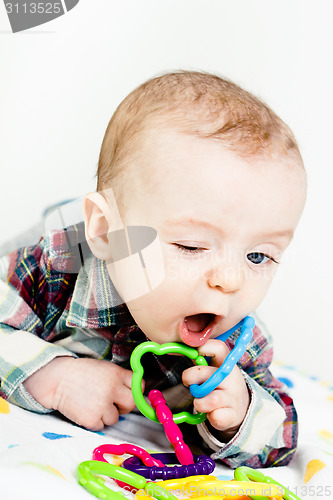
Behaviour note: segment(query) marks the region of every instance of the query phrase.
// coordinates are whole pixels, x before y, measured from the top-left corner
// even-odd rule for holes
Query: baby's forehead
[[[306,180],[304,168],[298,156],[272,149],[262,150],[258,155],[246,155],[234,148],[230,148],[221,141],[183,133],[170,128],[148,131],[138,158],[137,169],[141,181],[152,189],[165,185],[173,190],[186,191],[186,187],[198,184],[202,187],[203,192],[205,188],[226,190],[229,186],[237,193],[246,193],[258,184],[257,194],[260,193],[260,188],[274,192],[277,188],[289,190],[291,185],[295,191],[305,190]],[[205,199],[199,198],[196,203],[202,203]]]
[[[162,184],[169,187],[167,192],[186,190],[186,185],[200,184],[202,190],[227,186],[235,181],[231,188],[235,193],[235,197],[242,197],[244,203],[250,200],[246,189],[251,190],[254,185],[264,185],[264,189],[274,192],[277,184],[281,187],[281,183],[292,184],[295,190],[304,189],[305,177],[304,168],[297,156],[268,148],[255,155],[245,155],[236,148],[231,148],[222,141],[214,138],[204,138],[194,134],[185,133],[174,127],[157,125],[148,127],[142,136],[130,168],[132,176],[126,177],[124,188],[127,192],[134,188],[139,192],[147,192],[147,186],[152,193],[155,189],[160,190]],[[196,203],[201,204],[206,202],[203,198],[199,197]],[[191,192],[187,192],[185,196],[191,196]]]
[[[262,174],[262,168],[266,168],[272,165],[280,164],[282,169],[287,163],[289,169],[295,169],[301,177],[304,176],[304,167],[300,156],[286,151],[279,143],[275,144],[270,144],[253,153],[234,143],[230,144],[226,141],[214,137],[204,136],[195,130],[187,131],[172,125],[163,123],[153,122],[146,125],[141,136],[141,140],[137,144],[137,155],[142,158],[146,166],[151,166],[155,172],[163,175],[159,168],[167,159],[174,160],[180,173],[182,164],[186,165],[186,157],[190,157],[197,152],[202,156],[203,169],[205,165],[205,158],[216,156],[216,161],[225,164],[227,160],[226,155],[235,156],[247,163],[254,176]],[[229,168],[232,169],[232,163]]]

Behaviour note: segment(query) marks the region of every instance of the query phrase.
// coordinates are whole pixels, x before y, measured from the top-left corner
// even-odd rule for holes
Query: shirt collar
[[[130,326],[136,324],[127,307],[123,302],[112,282],[108,273],[105,261],[98,259],[92,255],[84,260],[84,264],[79,271],[73,293],[66,322],[67,326],[76,326],[95,329],[108,327],[116,325],[123,326]]]

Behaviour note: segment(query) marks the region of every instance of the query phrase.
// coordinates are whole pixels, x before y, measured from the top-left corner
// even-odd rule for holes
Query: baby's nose
[[[217,288],[226,293],[233,293],[237,291],[242,287],[244,280],[243,272],[239,265],[230,265],[230,263],[225,263],[215,266],[209,273],[207,281],[209,286],[212,288]]]

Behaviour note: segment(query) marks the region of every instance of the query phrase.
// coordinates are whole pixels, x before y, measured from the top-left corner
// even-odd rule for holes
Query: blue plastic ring
[[[215,389],[230,373],[244,353],[247,345],[253,337],[253,329],[255,325],[254,317],[248,316],[232,328],[215,338],[222,341],[227,340],[233,332],[237,330],[241,325],[241,332],[236,342],[234,347],[228,355],[222,365],[203,383],[201,385],[195,384],[190,385],[190,393],[196,398],[201,398],[207,395]]]

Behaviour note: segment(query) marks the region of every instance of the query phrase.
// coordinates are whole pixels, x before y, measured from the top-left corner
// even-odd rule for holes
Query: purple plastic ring
[[[161,480],[177,479],[197,475],[208,475],[213,472],[215,465],[214,460],[205,455],[193,455],[194,464],[186,465],[180,465],[180,464],[175,453],[159,453],[155,454],[151,454],[152,457],[158,459],[164,463],[169,464],[176,464],[178,465],[160,467],[154,466],[150,467],[143,464],[139,457],[134,456],[127,459],[123,462],[122,466],[131,471],[141,475],[147,479],[154,481],[158,479]]]

